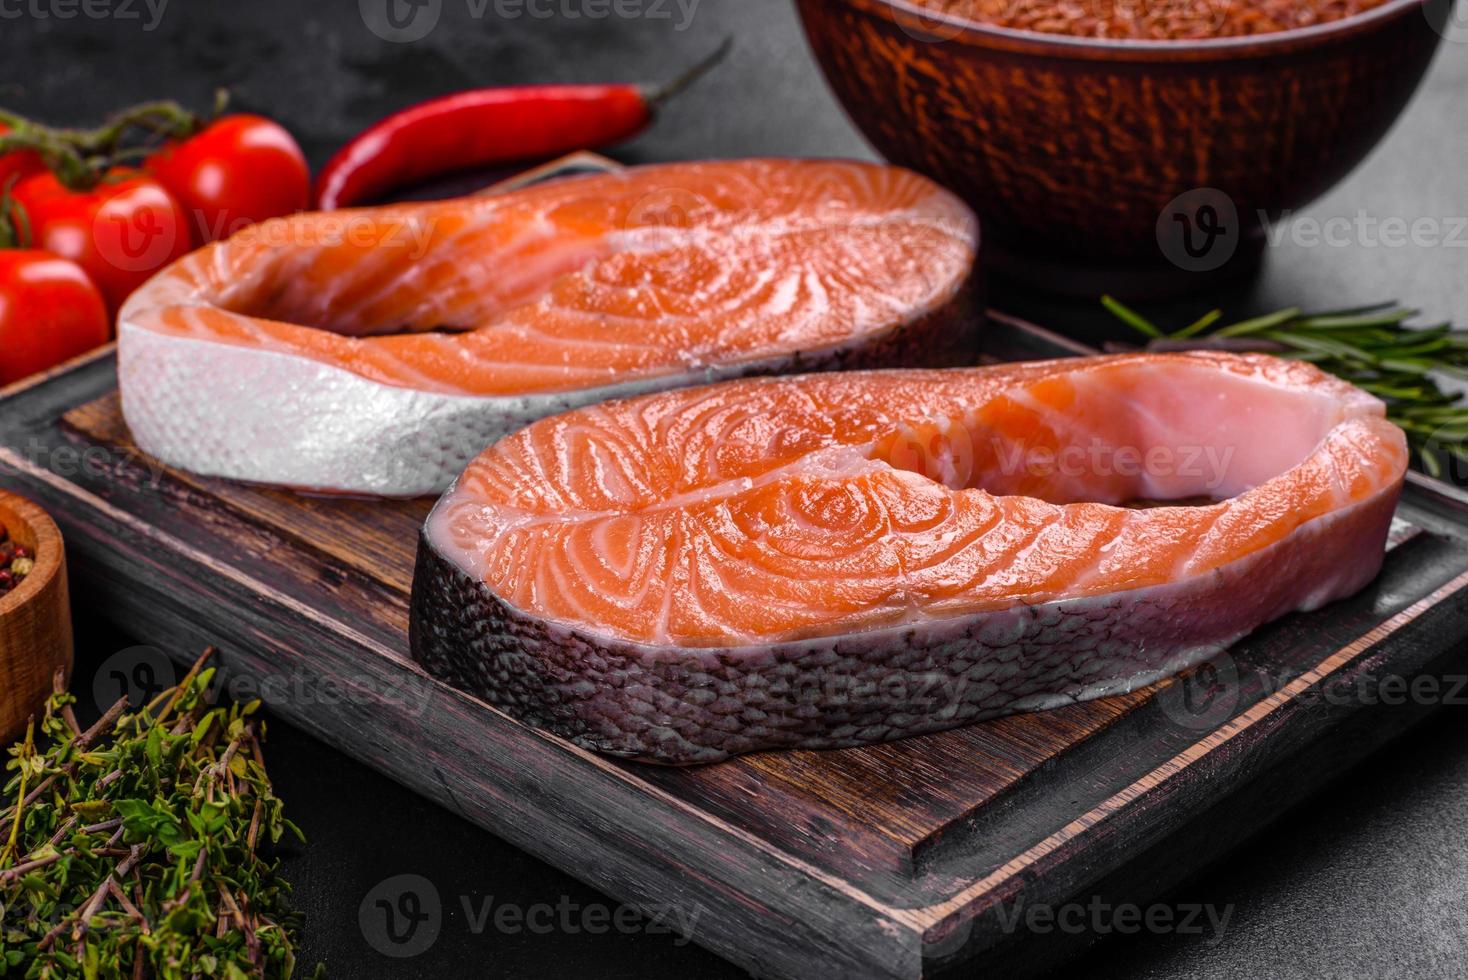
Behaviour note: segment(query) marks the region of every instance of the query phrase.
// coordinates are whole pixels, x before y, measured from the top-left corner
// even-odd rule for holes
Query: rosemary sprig
[[[1185,327],[1170,333],[1112,297],[1105,296],[1101,305],[1147,338],[1148,350],[1218,350],[1265,353],[1309,362],[1377,396],[1386,404],[1388,417],[1404,430],[1426,473],[1441,477],[1445,459],[1468,467],[1468,408],[1462,391],[1446,392],[1435,375],[1468,380],[1468,330],[1455,330],[1449,322],[1420,326],[1410,323],[1420,312],[1393,302],[1315,313],[1292,308],[1216,328],[1223,312],[1215,310]]]
[[[289,978],[294,970],[297,919],[287,903],[288,886],[263,850],[298,829],[285,818],[263,765],[264,724],[255,717],[259,703],[213,707],[208,696],[214,671],[204,666],[212,651],[205,653],[179,685],[132,713],[122,699],[86,732],[78,728],[60,673],[37,732],[34,723],[23,742],[11,748],[0,823],[0,903],[0,975],[33,978],[232,978]]]

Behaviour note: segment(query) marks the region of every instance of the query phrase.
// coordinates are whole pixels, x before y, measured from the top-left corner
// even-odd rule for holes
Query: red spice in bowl
[[[1382,5],[1387,0],[910,0],[917,5],[953,17],[1011,29],[1094,38],[1146,40],[1187,40],[1277,33],[1347,18]]]
[[[0,526],[0,597],[4,596],[15,589],[20,583],[34,568],[34,557],[29,550],[11,540],[8,531]]]

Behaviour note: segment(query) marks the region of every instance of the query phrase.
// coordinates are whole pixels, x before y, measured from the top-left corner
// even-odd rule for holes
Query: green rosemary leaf
[[[1300,310],[1296,308],[1291,308],[1266,315],[1243,321],[1223,328],[1216,332],[1216,336],[1223,337],[1236,337],[1245,336],[1277,327],[1294,319],[1300,315]]]
[[[1380,366],[1380,362],[1375,356],[1360,348],[1331,338],[1317,337],[1301,333],[1293,333],[1286,330],[1275,330],[1268,333],[1268,338],[1283,344],[1303,350],[1327,355],[1347,361],[1359,361],[1366,364]]]
[[[1393,308],[1399,305],[1396,299],[1359,306],[1320,311],[1313,315],[1325,317],[1338,317],[1355,316]]]
[[[1302,317],[1297,325],[1298,329],[1307,330],[1328,330],[1366,328],[1380,326],[1397,327],[1420,311],[1403,308],[1395,308],[1386,311],[1352,315],[1319,315]]]
[[[1189,338],[1202,332],[1222,318],[1224,312],[1220,309],[1216,309],[1204,315],[1186,327],[1170,335],[1170,339],[1176,340]]]
[[[1424,354],[1437,354],[1447,349],[1450,345],[1446,338],[1438,337],[1415,343],[1386,348],[1377,353],[1384,358],[1411,357]]]
[[[1119,318],[1147,336],[1159,339],[1163,334],[1159,328],[1127,306],[1108,294],[1101,298],[1102,305]]]

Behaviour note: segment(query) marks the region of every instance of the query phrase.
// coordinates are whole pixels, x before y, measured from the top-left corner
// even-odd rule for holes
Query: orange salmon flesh
[[[638,642],[696,646],[802,638],[1147,587],[1207,574],[1281,541],[1308,522],[1400,486],[1407,459],[1404,437],[1372,398],[1307,366],[1256,357],[1146,355],[947,372],[881,372],[733,383],[589,408],[542,421],[494,446],[472,464],[430,522],[430,534],[509,604],[559,622]],[[1123,509],[1129,499],[1229,498],[1208,506]]]
[[[200,474],[317,490],[396,496],[440,493],[487,444],[537,418],[614,397],[751,375],[886,366],[943,366],[961,363],[981,319],[972,313],[970,281],[979,248],[977,219],[959,200],[930,181],[899,168],[847,161],[747,160],[663,165],[564,179],[487,197],[296,216],[268,221],[191,254],[158,274],[131,297],[119,317],[119,375],[125,416],[140,447],[165,462]]]
[[[1226,354],[1145,354],[960,370],[857,372],[734,382],[619,401],[547,418],[489,448],[436,507],[423,530],[413,594],[410,637],[414,658],[432,674],[523,719],[597,751],[669,764],[705,763],[760,749],[858,746],[1135,689],[1202,662],[1268,621],[1357,593],[1378,574],[1408,459],[1406,441],[1374,398],[1305,364]],[[1134,509],[1123,503],[1198,500],[1217,502]]]

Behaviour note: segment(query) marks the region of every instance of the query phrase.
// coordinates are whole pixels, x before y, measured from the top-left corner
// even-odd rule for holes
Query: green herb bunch
[[[1377,396],[1386,404],[1388,417],[1403,429],[1429,475],[1440,476],[1445,457],[1468,466],[1468,407],[1461,392],[1444,392],[1434,374],[1468,381],[1468,331],[1454,329],[1448,322],[1416,327],[1408,323],[1420,312],[1391,302],[1310,314],[1294,308],[1222,326],[1223,312],[1216,309],[1177,331],[1168,332],[1108,295],[1101,302],[1112,313],[1147,338],[1148,350],[1181,350],[1204,349],[1263,353],[1309,362]]]
[[[208,697],[214,671],[204,667],[208,651],[178,685],[131,713],[123,698],[86,731],[79,728],[60,674],[37,733],[34,721],[22,742],[11,749],[0,824],[0,974],[31,978],[289,978],[293,972],[296,920],[287,903],[288,886],[260,850],[298,828],[285,819],[264,767],[261,746],[265,725],[254,716],[259,703],[215,708]]]

